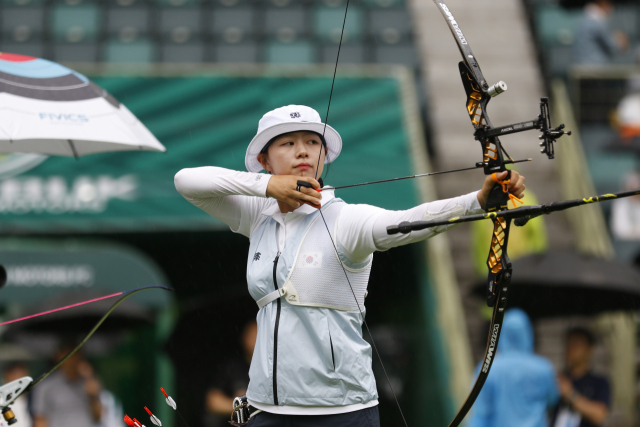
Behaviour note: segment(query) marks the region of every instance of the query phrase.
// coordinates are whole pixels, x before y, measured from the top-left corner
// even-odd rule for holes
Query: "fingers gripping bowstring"
[[[396,394],[393,388],[379,352],[365,318],[363,311],[348,277],[347,272],[341,260],[335,243],[332,237],[328,226],[321,209],[318,210],[326,228],[336,255],[344,274],[359,311],[364,324],[366,328],[372,344],[385,376],[388,385],[394,397],[397,406],[404,423],[405,427],[408,427],[408,425],[400,405]],[[323,132],[323,141],[325,135],[326,129],[335,81],[340,52],[344,33],[349,4],[349,0],[347,0],[339,44],[330,93]],[[328,153],[323,143],[321,145],[317,163],[315,175],[315,179],[318,179],[319,164],[324,146],[326,157]]]

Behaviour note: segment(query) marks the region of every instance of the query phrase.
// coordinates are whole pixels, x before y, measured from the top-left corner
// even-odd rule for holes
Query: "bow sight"
[[[561,124],[554,128],[552,128],[549,110],[549,102],[547,97],[540,98],[540,114],[535,120],[497,127],[491,127],[486,125],[481,125],[477,126],[474,134],[475,139],[481,142],[491,138],[521,132],[535,129],[543,131],[539,136],[541,149],[541,153],[546,154],[550,160],[554,158],[554,142],[560,137],[564,135],[571,135],[571,131],[564,131],[565,125]],[[492,90],[496,84],[487,91],[492,98],[506,90],[506,84],[502,81],[498,83],[504,85],[504,90],[499,92]]]
[[[543,132],[539,135],[541,150],[550,159],[554,159],[554,141],[564,135],[571,135],[571,131],[564,131],[564,124],[552,128],[548,97],[540,98],[540,115],[533,120],[497,127],[492,126],[486,114],[487,105],[490,100],[507,90],[506,82],[501,81],[489,87],[483,77],[478,64],[470,52],[459,64],[459,69],[465,91],[467,95],[467,110],[475,130],[474,136],[483,146],[484,161],[477,164],[485,167],[485,175],[504,170],[504,165],[512,160],[499,141],[497,137],[537,129]],[[468,45],[464,45],[465,50],[471,51]],[[503,157],[503,153],[510,159],[505,161]],[[460,49],[463,52],[463,46],[459,45]]]

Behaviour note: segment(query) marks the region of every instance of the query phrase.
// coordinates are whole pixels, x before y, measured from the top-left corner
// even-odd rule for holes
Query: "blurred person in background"
[[[101,390],[99,395],[102,406],[101,418],[100,422],[102,427],[122,427],[122,421],[124,416],[124,412],[121,404],[111,392],[103,387]]]
[[[568,330],[565,343],[565,372],[557,374],[562,399],[556,410],[553,427],[597,427],[603,424],[609,412],[610,400],[610,388],[608,380],[591,372],[591,360],[595,343],[595,337],[591,331],[582,327],[576,327]]]
[[[627,197],[629,198],[616,199],[612,201],[612,208],[610,222],[612,233],[616,239],[623,240],[636,240],[640,241],[640,196]],[[640,188],[640,171],[635,171],[626,175],[624,189],[625,191],[634,190]]]
[[[533,327],[526,313],[520,309],[515,308],[508,310],[505,314],[502,330],[495,359],[484,386],[473,407],[469,421],[469,427],[547,427],[549,423],[549,413],[558,402],[559,394],[555,369],[549,360],[534,353]],[[476,376],[482,366],[483,360],[476,370]]]
[[[372,349],[362,334],[364,300],[374,253],[424,240],[447,230],[448,226],[394,235],[387,234],[387,226],[405,221],[448,218],[482,212],[489,194],[495,183],[491,177],[486,178],[481,190],[454,198],[429,202],[404,211],[392,211],[369,205],[344,203],[330,187],[318,192],[324,165],[335,161],[342,149],[342,139],[336,130],[322,121],[318,112],[308,106],[288,105],[266,113],[258,123],[258,132],[248,146],[245,157],[246,172],[212,166],[184,169],[175,175],[176,189],[191,203],[250,240],[247,267],[248,291],[260,307],[257,316],[258,331],[254,355],[250,367],[250,380],[246,396],[249,410],[259,411],[249,422],[248,427],[380,426],[376,381],[372,369]],[[524,177],[512,170],[508,190],[518,198],[524,194]],[[507,172],[497,174],[497,180],[506,179]],[[322,208],[323,218],[317,213]]]
[[[640,137],[640,75],[635,74],[628,79],[626,85],[626,93],[619,102],[612,118],[612,125],[617,131],[619,135],[619,141],[615,141],[622,147],[627,146],[628,148],[632,144],[637,142],[636,138]],[[640,66],[640,48],[636,52],[636,65]]]
[[[257,323],[252,320],[244,326],[240,339],[240,343],[243,353],[241,358],[234,358],[226,362],[220,371],[220,375],[214,379],[214,382],[207,394],[205,404],[207,412],[217,415],[214,426],[228,426],[229,416],[233,408],[233,401],[234,397],[246,394],[247,389],[249,382],[249,370],[255,346],[257,333]]]
[[[91,367],[79,350],[77,352],[61,365],[59,369],[47,378],[37,387],[32,390],[32,408],[34,419],[34,427],[67,427],[71,426],[98,427],[102,426],[103,408],[101,397],[102,388]],[[68,354],[75,346],[74,341],[66,341],[58,348],[54,360],[55,364]]]
[[[605,65],[610,64],[614,56],[626,50],[629,44],[628,37],[622,31],[611,31],[608,26],[608,20],[613,11],[614,6],[612,0],[597,0],[586,4],[583,16],[578,26],[575,36],[575,41],[573,49],[573,61],[575,64],[594,65]]]
[[[29,410],[28,394],[19,397],[11,406],[17,420],[17,423],[13,424],[12,427],[32,427],[32,419]],[[21,362],[14,362],[9,364],[3,369],[2,384],[6,384],[8,383],[29,375],[29,371],[27,365]],[[9,426],[8,425],[1,416],[0,419],[0,426],[3,427]]]

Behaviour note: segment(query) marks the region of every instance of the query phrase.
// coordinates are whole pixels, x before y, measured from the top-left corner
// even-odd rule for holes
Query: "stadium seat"
[[[273,6],[281,8],[288,7],[298,4],[305,3],[305,0],[257,0],[266,6]]]
[[[147,4],[147,0],[107,0],[106,3],[109,7],[117,7],[126,8],[136,6],[144,6]]]
[[[0,7],[4,8],[7,7],[26,7],[39,6],[44,4],[46,2],[43,0],[0,0]]]
[[[76,6],[58,5],[54,6],[51,12],[51,26],[53,35],[56,40],[71,43],[77,43],[95,40],[100,26],[100,11],[97,5],[93,4],[86,4],[84,5]]]
[[[111,36],[117,36],[122,42],[129,42],[141,37],[148,35],[150,30],[150,11],[147,7],[133,6],[131,7],[113,7],[108,9],[107,16],[106,31]]]
[[[164,40],[169,40],[174,43],[184,43],[200,36],[202,29],[202,16],[200,8],[177,8],[173,9],[165,8],[159,9],[159,30]]]
[[[213,0],[213,5],[219,7],[227,7],[231,8],[240,6],[244,6],[251,5],[252,1],[250,0]]]
[[[419,66],[419,61],[418,54],[413,44],[407,43],[406,44],[390,45],[379,45],[375,46],[373,51],[374,61],[378,63],[391,64],[402,64],[411,67],[415,67]]]
[[[339,63],[342,64],[357,64],[366,62],[366,50],[364,45],[360,43],[353,44],[345,44],[341,45]],[[338,50],[338,44],[328,44],[321,47],[320,52],[320,57],[319,61],[323,63],[331,63],[335,64]]]
[[[129,43],[124,43],[117,40],[111,40],[104,45],[104,58],[106,62],[117,63],[149,63],[155,61],[155,47],[149,40],[140,40]]]
[[[162,8],[165,7],[173,8],[188,7],[197,7],[199,4],[199,0],[154,0],[153,2],[158,6]]]
[[[280,8],[270,8],[266,9],[264,17],[264,31],[267,36],[274,37],[279,41],[284,43],[291,42],[300,37],[306,36],[308,32],[308,24],[306,11],[303,7],[297,6],[298,7]]]
[[[257,22],[255,9],[248,7],[240,7],[236,8],[215,8],[212,13],[211,26],[211,32],[217,40],[223,40],[227,43],[238,43],[246,39],[255,35]]]
[[[363,0],[365,5],[371,8],[390,8],[404,5],[406,0]]]
[[[3,39],[12,42],[23,43],[41,39],[44,22],[44,9],[39,7],[33,7],[15,8],[4,8],[2,11],[2,28]]]
[[[94,43],[56,43],[53,47],[53,60],[59,62],[67,63],[86,62],[96,62],[98,59],[98,46]]]
[[[411,22],[407,9],[394,9],[392,10],[372,10],[369,14],[369,33],[372,38],[379,42],[391,45],[410,40],[411,38]]]
[[[40,43],[18,43],[4,42],[0,44],[0,51],[5,52],[19,54],[28,56],[39,57],[43,57],[45,51],[44,44]]]
[[[545,5],[539,7],[536,12],[536,26],[539,40],[544,46],[567,45],[573,44],[575,31],[578,23],[581,17],[582,9],[571,10],[567,10],[555,5]]]
[[[181,44],[167,43],[161,47],[160,57],[160,61],[167,63],[199,63],[205,61],[205,45],[200,41],[194,42]]]
[[[258,44],[254,42],[244,42],[236,44],[219,43],[213,46],[213,51],[212,55],[215,62],[226,63],[257,63],[260,59],[260,50]]]
[[[339,42],[341,34],[345,11],[341,8],[319,7],[313,13],[314,34],[320,39],[326,41]],[[345,25],[343,41],[347,42],[361,40],[364,32],[364,18],[362,10],[355,5],[349,8]]]
[[[73,7],[74,6],[78,6],[88,4],[95,4],[95,1],[91,0],[50,0],[50,3],[54,5],[64,5]],[[44,4],[48,3],[46,0]]]
[[[266,45],[265,54],[265,62],[279,64],[309,64],[316,61],[315,46],[307,41],[298,41],[290,43],[284,43],[276,41],[272,41]]]
[[[323,6],[331,8],[340,8],[344,11],[346,6],[347,0],[311,0],[315,3],[321,6]],[[354,5],[356,3],[352,1],[350,3],[350,7]]]

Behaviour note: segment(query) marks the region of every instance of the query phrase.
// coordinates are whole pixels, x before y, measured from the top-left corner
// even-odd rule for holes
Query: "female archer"
[[[342,148],[341,136],[331,127],[324,124],[316,111],[306,106],[290,105],[269,112],[260,119],[257,133],[247,148],[245,163],[248,173],[211,166],[182,170],[175,175],[175,187],[188,201],[250,239],[247,267],[248,289],[260,308],[257,315],[258,335],[250,369],[250,382],[246,396],[251,417],[249,427],[284,426],[379,426],[377,391],[372,368],[372,350],[362,335],[362,312],[374,252],[423,240],[443,231],[446,227],[416,231],[406,234],[387,235],[386,227],[399,222],[438,219],[481,213],[494,181],[488,176],[481,190],[460,197],[426,203],[405,211],[389,211],[374,206],[349,204],[336,197],[330,189],[318,191],[321,187],[315,177],[321,176],[324,165],[335,161]],[[512,170],[509,191],[517,197],[523,197],[525,178]],[[298,180],[311,184],[309,188],[299,185]]]

